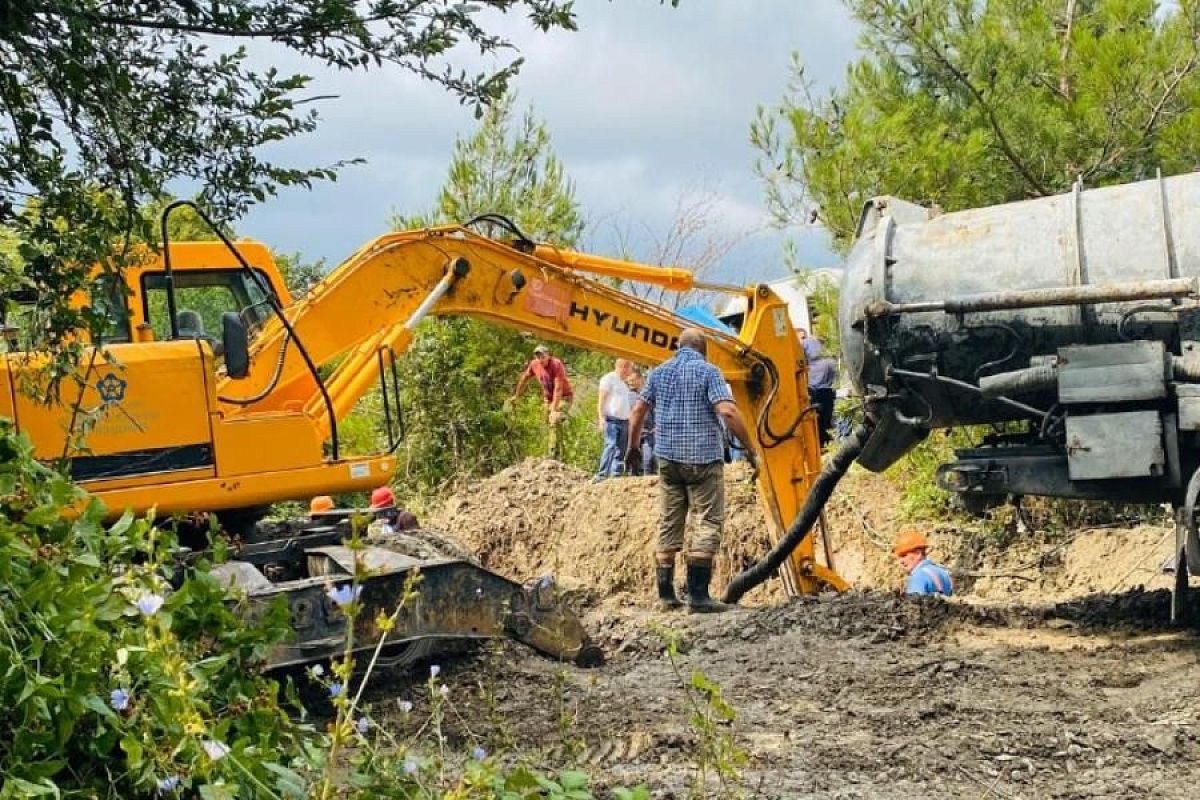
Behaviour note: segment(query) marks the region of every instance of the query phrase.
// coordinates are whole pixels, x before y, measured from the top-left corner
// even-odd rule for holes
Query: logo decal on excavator
[[[127,381],[119,377],[113,372],[109,372],[97,382],[96,387],[104,405],[110,405],[119,403],[124,399],[127,386]]]
[[[525,307],[533,314],[554,319],[560,322],[565,320],[569,295],[569,288],[547,283],[541,279],[535,278],[530,281],[529,289],[524,296]]]
[[[677,337],[660,330],[622,318],[617,314],[572,302],[570,306],[570,315],[585,321],[590,319],[597,327],[606,328],[619,335],[624,335],[672,351],[678,349],[678,341]]]

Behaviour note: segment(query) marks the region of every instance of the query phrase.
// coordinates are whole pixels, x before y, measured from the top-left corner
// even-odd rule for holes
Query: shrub
[[[278,685],[261,677],[260,668],[270,647],[286,633],[286,611],[278,608],[253,625],[245,625],[228,603],[226,593],[201,568],[171,589],[173,540],[148,522],[127,515],[108,528],[102,524],[103,509],[60,474],[34,461],[28,441],[14,434],[9,423],[0,423],[0,654],[0,796],[63,795],[118,797],[154,796],[161,789],[194,787],[205,797],[252,797],[262,785],[275,785],[297,753],[306,732],[292,722],[278,702]]]

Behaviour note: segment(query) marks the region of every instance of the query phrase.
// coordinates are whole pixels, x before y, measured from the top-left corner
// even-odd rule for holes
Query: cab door
[[[33,298],[6,297],[4,328],[8,351],[0,360],[0,413],[15,422],[17,429],[33,441],[35,457],[45,461],[68,460],[75,480],[92,483],[103,481],[106,487],[144,482],[145,476],[180,472],[179,477],[203,477],[215,474],[210,411],[215,402],[212,385],[213,361],[211,346],[198,339],[133,344],[122,286],[116,279],[101,275],[91,287],[91,304],[109,323],[99,334],[100,348],[84,350],[77,374],[62,380],[54,393],[45,383],[48,356],[31,348],[38,325]]]
[[[97,358],[86,352],[82,376],[63,381],[57,402],[48,403],[35,392],[44,357],[7,356],[11,400],[18,428],[33,440],[36,457],[43,460],[69,459],[72,478],[83,483],[103,481],[108,489],[135,482],[149,475],[161,480],[164,473],[182,473],[172,479],[212,476],[215,472],[210,412],[212,356],[208,345],[195,340],[109,345]]]

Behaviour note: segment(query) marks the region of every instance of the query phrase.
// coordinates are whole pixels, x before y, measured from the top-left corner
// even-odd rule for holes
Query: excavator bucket
[[[280,645],[269,655],[269,668],[287,668],[343,656],[350,631],[347,617],[326,592],[332,586],[343,586],[352,582],[357,562],[367,574],[358,580],[360,610],[355,619],[352,650],[374,650],[383,637],[385,655],[398,664],[418,653],[421,657],[465,641],[510,637],[550,657],[589,667],[604,663],[603,651],[592,643],[577,616],[567,608],[550,577],[525,587],[480,566],[458,547],[434,532],[418,530],[368,537],[364,547],[352,549],[344,543],[349,537],[349,519],[292,523],[260,523],[254,541],[241,549],[236,559],[213,568],[213,574],[222,584],[246,594],[253,616],[283,596],[289,607],[294,638]],[[405,595],[410,594],[389,630],[379,622],[393,616]]]

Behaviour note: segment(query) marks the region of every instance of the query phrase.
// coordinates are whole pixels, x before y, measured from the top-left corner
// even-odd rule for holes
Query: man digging
[[[648,411],[653,410],[655,419],[654,455],[658,463],[660,495],[660,518],[656,557],[656,580],[661,607],[670,610],[682,606],[674,591],[674,560],[683,547],[689,508],[697,513],[697,532],[687,553],[687,605],[690,613],[722,612],[732,608],[709,597],[714,555],[719,550],[724,514],[724,428],[743,442],[752,441],[720,370],[706,361],[706,340],[701,329],[689,328],[681,332],[677,354],[652,372],[634,407],[630,421],[627,464],[641,463],[640,436]]]
[[[954,593],[951,574],[945,567],[931,560],[928,556],[929,543],[923,533],[916,528],[906,527],[899,532],[893,551],[908,576],[905,586],[905,593],[909,595],[937,595],[948,596]]]

